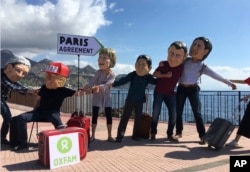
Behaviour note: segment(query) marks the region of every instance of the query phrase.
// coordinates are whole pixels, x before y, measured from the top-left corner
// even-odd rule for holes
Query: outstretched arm
[[[242,84],[246,84],[247,83],[243,80],[230,80],[231,82],[236,83]]]
[[[217,73],[207,66],[203,69],[203,73],[209,76],[214,79],[222,82],[228,85],[228,86],[232,87],[232,91],[233,90],[237,89],[237,86],[231,82],[231,81],[224,78]]]

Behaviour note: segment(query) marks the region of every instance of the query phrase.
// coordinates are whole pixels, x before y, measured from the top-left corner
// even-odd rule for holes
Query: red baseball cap
[[[68,77],[69,73],[69,68],[65,65],[63,63],[57,62],[52,62],[42,71],[45,72],[55,74],[65,77]]]

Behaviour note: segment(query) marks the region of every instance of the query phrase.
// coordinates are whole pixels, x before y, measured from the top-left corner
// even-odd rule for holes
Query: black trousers
[[[250,138],[250,101],[249,101],[243,117],[239,126],[239,130],[238,128],[237,134],[238,134],[245,137]]]
[[[117,137],[118,139],[122,139],[124,137],[127,125],[131,115],[132,115],[132,111],[135,110],[135,116],[133,130],[133,137],[138,137],[138,134],[141,121],[142,117],[143,103],[141,102],[132,102],[126,101],[125,104],[123,114],[120,120],[118,128]]]

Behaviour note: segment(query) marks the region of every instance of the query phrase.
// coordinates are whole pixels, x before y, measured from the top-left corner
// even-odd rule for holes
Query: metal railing
[[[249,91],[200,91],[200,97],[202,105],[201,109],[203,118],[205,123],[211,123],[214,119],[218,117],[230,120],[232,122],[236,125],[238,125],[244,113],[247,103],[245,102],[240,102],[240,99],[250,93]],[[92,95],[88,95],[80,97],[69,97],[65,99],[61,108],[61,112],[70,113],[74,112],[79,105],[80,110],[91,115],[92,109]],[[127,94],[127,90],[119,89],[113,89],[112,92],[112,102],[113,116],[118,117],[122,116],[123,108]],[[32,106],[34,100],[34,96],[30,95],[24,95],[14,92],[10,96],[9,102],[28,106]],[[183,120],[186,122],[194,122],[195,120],[191,108],[190,104],[187,98],[185,105],[183,115]],[[144,106],[144,111],[152,115],[153,93],[153,89],[146,92],[147,98],[147,102]],[[168,121],[168,111],[165,105],[163,104],[161,112],[159,119],[161,121]],[[77,104],[79,100],[79,104]]]
[[[232,122],[236,125],[238,125],[244,113],[247,103],[245,102],[240,102],[241,98],[249,94],[250,92],[246,91],[200,91],[200,98],[202,106],[201,111],[203,118],[205,123],[211,123],[214,119],[218,117],[226,119]],[[127,90],[112,90],[113,105],[113,109],[119,109],[123,108],[127,94]],[[190,104],[187,98],[184,108],[183,115],[183,120],[186,122],[193,122],[195,121]],[[153,100],[153,90],[150,90],[147,94],[147,102],[144,106],[144,111],[152,115],[153,108],[152,110]],[[159,119],[159,120],[164,121],[168,121],[168,112],[167,108],[163,102],[161,113]]]

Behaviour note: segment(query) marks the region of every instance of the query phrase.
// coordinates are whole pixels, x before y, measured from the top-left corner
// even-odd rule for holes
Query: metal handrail
[[[249,91],[200,91],[200,97],[202,105],[201,111],[205,123],[211,123],[214,119],[218,117],[230,120],[232,122],[236,125],[239,125],[241,119],[244,113],[247,104],[243,102],[240,104],[240,99],[250,93]],[[119,117],[122,115],[123,109],[127,95],[127,90],[123,89],[112,89],[112,100],[113,117]],[[24,95],[14,92],[12,93],[8,101],[14,103],[28,106],[32,106],[34,100],[34,96],[28,94]],[[76,110],[77,104],[77,97],[69,97],[65,99],[61,108],[61,111],[67,113],[72,113]],[[80,109],[85,113],[91,115],[92,111],[92,95],[88,95],[80,98]],[[194,122],[195,120],[188,100],[187,98],[185,105],[183,115],[183,122]],[[148,106],[144,105],[144,111],[152,115],[153,89],[148,92],[147,90]],[[168,121],[168,111],[165,105],[163,105],[159,119],[161,121]]]

